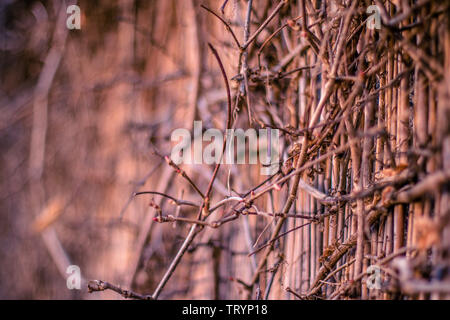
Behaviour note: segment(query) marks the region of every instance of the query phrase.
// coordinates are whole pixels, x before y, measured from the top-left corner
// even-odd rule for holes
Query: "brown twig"
[[[118,286],[112,284],[105,281],[99,280],[91,280],[88,284],[88,293],[97,292],[108,290],[111,290],[121,295],[125,298],[127,299],[148,300],[153,300],[151,295],[143,295],[130,290],[123,289]]]

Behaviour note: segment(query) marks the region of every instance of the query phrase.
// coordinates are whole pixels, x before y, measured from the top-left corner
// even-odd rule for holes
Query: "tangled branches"
[[[435,268],[449,266],[446,254],[450,244],[444,234],[450,230],[447,219],[442,220],[448,210],[448,186],[450,179],[450,132],[449,128],[450,82],[450,40],[449,3],[433,1],[376,1],[380,22],[379,28],[369,28],[368,1],[282,1],[272,5],[268,0],[265,8],[255,8],[252,1],[238,3],[246,9],[233,20],[203,4],[201,13],[219,25],[231,42],[230,47],[208,44],[220,71],[225,89],[226,107],[217,112],[209,112],[212,122],[221,123],[223,130],[245,126],[278,129],[282,132],[282,161],[280,170],[268,179],[255,175],[252,168],[224,168],[216,164],[206,185],[196,173],[175,164],[165,155],[168,165],[190,185],[200,199],[183,200],[159,191],[147,191],[136,193],[158,195],[169,199],[177,207],[174,214],[169,207],[151,202],[157,223],[190,224],[190,230],[150,298],[157,299],[187,252],[209,228],[213,230],[208,236],[230,234],[230,224],[242,222],[250,265],[243,279],[233,276],[245,299],[255,297],[255,292],[263,292],[266,298],[336,298],[387,299],[401,296],[426,298],[435,293],[431,290],[406,290],[409,281],[420,281],[410,277],[395,287],[396,272],[388,264],[394,257],[405,256],[409,267],[422,271],[428,263],[427,249],[436,252]],[[367,284],[369,266],[380,267],[383,286],[374,288]],[[221,61],[226,54],[234,54],[236,58],[230,67]],[[216,289],[218,293],[223,270],[218,267]],[[419,232],[420,224],[429,226],[430,233],[424,235]],[[231,87],[226,70],[235,69]],[[126,291],[126,297],[146,298]],[[196,208],[196,215],[189,214],[187,207]],[[225,2],[221,9],[226,13],[230,5]],[[199,119],[207,121],[207,114],[198,114]],[[423,281],[432,278],[430,274],[421,276]],[[220,197],[219,184],[226,185]],[[439,280],[447,285],[450,280],[446,277]],[[437,221],[446,223],[437,229]],[[424,239],[433,233],[433,241]],[[244,35],[240,41],[238,31]],[[242,116],[244,108],[248,116]]]

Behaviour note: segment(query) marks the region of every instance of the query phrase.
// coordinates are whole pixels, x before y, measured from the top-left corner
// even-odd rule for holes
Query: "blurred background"
[[[150,197],[132,198],[132,194],[138,190],[163,190],[175,183],[173,170],[152,153],[151,144],[157,144],[165,154],[170,154],[170,134],[173,129],[192,127],[196,101],[200,100],[204,109],[211,103],[214,108],[202,112],[211,119],[214,111],[220,117],[226,116],[226,95],[220,73],[214,58],[207,53],[206,41],[229,42],[215,19],[202,12],[197,1],[79,1],[81,16],[81,30],[66,28],[67,7],[76,2],[64,1],[14,1],[2,0],[0,4],[0,104],[1,108],[0,125],[0,213],[0,298],[53,299],[91,298],[84,290],[67,290],[65,277],[67,263],[78,265],[85,279],[103,279],[126,286],[135,281],[139,290],[153,289],[187,232],[186,226],[169,227],[167,233],[148,222]],[[191,254],[184,270],[174,276],[190,280],[165,292],[165,298],[184,297],[190,283],[211,281],[209,273],[198,272],[197,279],[188,279],[189,269],[202,267],[202,259]],[[180,187],[172,186],[170,194],[179,196],[183,188],[185,199],[194,194],[182,180]],[[227,69],[232,65],[228,62],[236,53],[224,47],[220,54]],[[193,298],[210,297],[209,289],[188,295]],[[118,297],[114,293],[97,293],[95,298]],[[202,184],[206,184],[212,168],[206,168]],[[230,7],[229,15],[239,14],[240,6]],[[211,90],[199,97],[199,86]],[[145,265],[137,261],[141,254],[145,257]],[[211,252],[203,258],[208,260]]]

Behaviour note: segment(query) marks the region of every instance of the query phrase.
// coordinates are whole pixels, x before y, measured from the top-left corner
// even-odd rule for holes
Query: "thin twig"
[[[125,298],[127,299],[148,300],[153,300],[152,296],[150,295],[143,295],[130,290],[120,288],[120,287],[112,284],[105,281],[99,280],[93,280],[88,282],[88,293],[103,291],[107,290],[111,290],[121,295]]]

